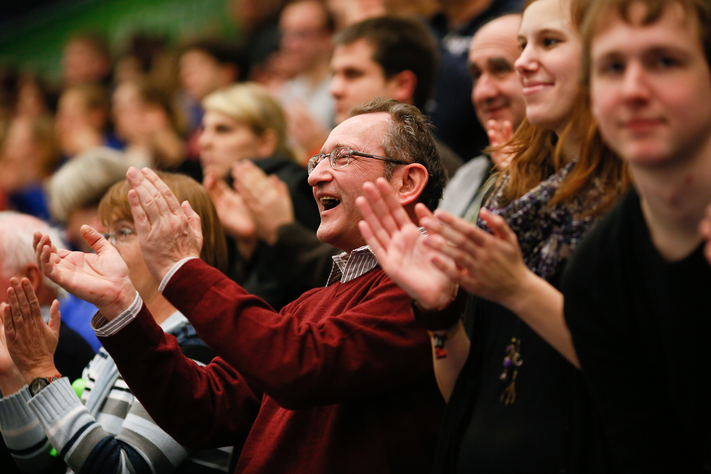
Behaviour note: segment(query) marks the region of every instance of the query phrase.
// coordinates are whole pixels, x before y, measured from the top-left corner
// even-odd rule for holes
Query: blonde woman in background
[[[203,131],[199,141],[201,162],[205,176],[204,183],[215,204],[225,231],[234,241],[238,252],[237,261],[232,264],[229,275],[243,286],[247,291],[264,299],[277,310],[309,289],[298,282],[287,284],[278,278],[281,264],[270,249],[269,237],[260,233],[255,222],[256,200],[249,197],[260,192],[259,184],[269,174],[280,192],[290,195],[295,219],[305,227],[315,232],[320,222],[318,210],[308,183],[306,170],[294,162],[294,155],[287,142],[286,122],[283,110],[264,87],[255,83],[243,83],[216,91],[204,99]]]

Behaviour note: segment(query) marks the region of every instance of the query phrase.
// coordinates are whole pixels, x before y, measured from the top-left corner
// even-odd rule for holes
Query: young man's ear
[[[413,104],[413,99],[414,93],[417,83],[417,76],[410,70],[404,70],[388,79],[389,97],[407,104]]]
[[[419,198],[423,191],[429,179],[429,174],[426,168],[421,163],[411,163],[396,170],[391,181],[400,204],[404,206],[415,202],[419,202]]]

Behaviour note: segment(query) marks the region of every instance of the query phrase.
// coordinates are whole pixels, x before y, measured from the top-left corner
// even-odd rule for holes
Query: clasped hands
[[[362,196],[355,200],[364,219],[358,224],[361,233],[386,273],[424,309],[438,309],[446,306],[451,300],[455,284],[459,284],[463,290],[511,308],[519,290],[533,274],[524,263],[516,236],[503,219],[485,209],[481,209],[481,216],[493,233],[489,233],[467,221],[440,210],[433,214],[422,203],[415,205],[415,213],[420,225],[424,227],[428,235],[422,234],[399,203],[389,183],[382,177],[374,183],[364,183]]]
[[[287,185],[275,175],[268,175],[251,161],[244,159],[233,164],[232,175],[234,182],[233,190],[208,167],[203,183],[215,204],[220,220],[226,232],[238,241],[255,242],[261,240],[272,246],[277,240],[279,228],[294,221],[293,203]]]

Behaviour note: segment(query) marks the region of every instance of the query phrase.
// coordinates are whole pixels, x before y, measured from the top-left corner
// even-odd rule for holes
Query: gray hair
[[[74,210],[97,206],[103,196],[112,185],[124,179],[129,165],[124,154],[106,147],[97,147],[84,152],[67,163],[54,174],[49,185],[49,191],[50,211],[53,219],[58,222],[65,223],[70,213]]]
[[[59,249],[66,248],[62,239],[60,231],[41,220],[32,216],[11,211],[1,211],[0,216],[0,270],[7,276],[21,275],[28,266],[36,266],[35,252],[32,245],[34,233],[38,231],[49,236],[54,246]],[[43,284],[58,295],[66,295],[63,289],[43,275]]]

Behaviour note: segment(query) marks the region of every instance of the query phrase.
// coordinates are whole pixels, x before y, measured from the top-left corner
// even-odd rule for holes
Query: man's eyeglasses
[[[114,247],[119,243],[124,243],[128,241],[129,236],[136,234],[136,230],[129,228],[120,228],[118,230],[103,234],[104,238],[110,242]]]
[[[409,164],[409,163],[402,161],[376,155],[352,150],[348,147],[336,147],[329,153],[321,153],[313,156],[308,160],[307,171],[309,175],[310,175],[319,163],[328,157],[332,169],[338,169],[346,167],[351,161],[351,156],[357,156],[374,159],[387,162],[399,164]]]

